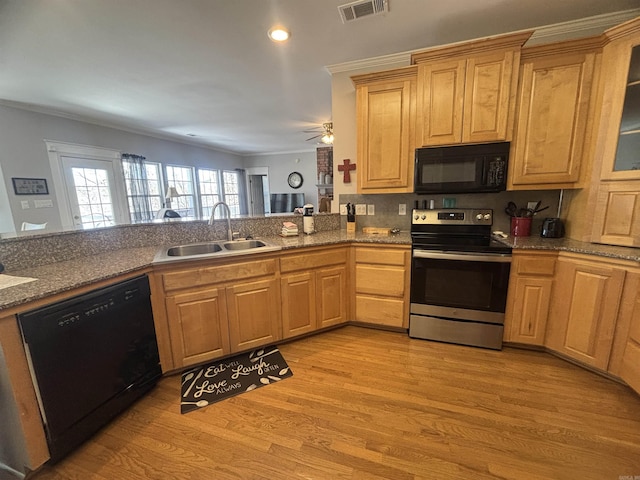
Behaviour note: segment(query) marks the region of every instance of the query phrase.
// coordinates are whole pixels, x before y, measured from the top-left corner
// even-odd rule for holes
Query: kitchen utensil
[[[385,236],[390,234],[392,229],[388,228],[376,227],[363,227],[362,229],[363,233],[367,234],[378,235],[383,235]]]
[[[545,207],[536,209],[537,210],[534,210],[532,215],[548,209],[550,207],[548,206]]]
[[[505,209],[505,213],[511,217],[515,217],[517,213],[518,209],[517,205],[513,202],[509,201],[506,208]]]

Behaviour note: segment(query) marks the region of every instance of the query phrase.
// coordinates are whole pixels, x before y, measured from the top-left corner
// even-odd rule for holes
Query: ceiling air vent
[[[362,0],[353,2],[339,6],[338,7],[343,24],[349,22],[368,16],[381,14],[389,11],[388,4],[388,0]]]

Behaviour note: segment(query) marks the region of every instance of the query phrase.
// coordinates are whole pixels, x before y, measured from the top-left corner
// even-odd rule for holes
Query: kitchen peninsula
[[[20,421],[19,429],[23,434],[29,459],[23,461],[31,468],[38,468],[48,457],[37,405],[15,319],[17,313],[143,273],[157,276],[154,293],[161,294],[159,278],[171,272],[216,267],[215,261],[202,262],[182,261],[167,264],[153,265],[153,259],[162,246],[157,243],[159,238],[176,240],[172,244],[206,240],[196,234],[204,227],[197,221],[191,227],[171,225],[127,226],[101,230],[0,241],[0,249],[9,267],[6,274],[36,278],[36,281],[5,289],[0,297],[0,335],[10,386]],[[408,275],[411,239],[408,234],[382,235],[351,234],[339,228],[340,216],[333,214],[316,215],[316,226],[328,228],[315,234],[288,238],[255,235],[271,244],[281,247],[279,251],[235,257],[224,263],[253,265],[271,261],[273,269],[260,273],[256,280],[262,281],[267,277],[279,280],[274,287],[283,294],[282,303],[276,307],[278,325],[273,336],[264,342],[271,343],[352,322],[377,326],[374,321],[358,321],[356,309],[356,265],[368,258],[369,268],[398,269]],[[342,292],[344,305],[338,309],[342,316],[327,324],[295,330],[305,326],[289,324],[288,331],[281,322],[287,318],[285,288],[287,277],[300,281],[300,275],[315,279],[312,290],[319,289],[323,278],[329,278],[327,286],[331,302]],[[567,239],[507,238],[504,242],[514,247],[514,255],[544,253],[553,255],[576,254],[625,263],[632,275],[636,275],[640,254],[636,249],[588,244]],[[165,302],[155,298],[154,313],[164,372],[173,372],[185,366],[253,347],[239,344],[227,351],[223,350],[197,355],[182,351],[183,356],[178,356],[171,336],[175,334],[165,322],[168,310],[155,315]],[[85,245],[101,246],[105,250],[43,265],[31,265],[17,252],[50,251],[52,259],[59,255],[74,256],[72,244],[83,236]],[[403,310],[396,326],[377,324],[380,328],[406,331],[407,310]],[[128,249],[121,239],[137,229],[136,240]],[[400,300],[408,310],[408,280]],[[329,271],[330,277],[308,277],[309,272]],[[293,266],[298,253],[302,253],[303,271]],[[394,266],[386,261],[399,254],[400,265]],[[309,289],[308,283],[303,289],[292,291],[300,299],[299,292]],[[189,295],[179,283],[177,293]],[[519,289],[510,289],[510,302],[515,301],[512,297]],[[327,264],[323,263],[313,266],[315,256]],[[171,296],[172,284],[164,284]],[[316,309],[314,296],[309,305]],[[505,342],[512,339],[505,332]],[[607,369],[595,368],[603,374]],[[251,226],[243,231],[252,232]],[[206,239],[211,240],[211,231]]]

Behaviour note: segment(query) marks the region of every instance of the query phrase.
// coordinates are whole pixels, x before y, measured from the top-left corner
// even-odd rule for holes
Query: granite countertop
[[[624,247],[584,242],[579,241],[567,238],[543,238],[538,236],[518,237],[509,236],[505,238],[494,236],[495,239],[517,250],[547,250],[562,251],[614,258],[616,259],[640,262],[640,248]]]
[[[65,292],[97,282],[152,267],[155,256],[163,246],[155,246],[121,249],[36,267],[5,272],[11,276],[35,278],[35,281],[0,289],[0,310],[18,306],[56,294]],[[534,236],[526,237],[515,237],[509,236],[505,238],[495,237],[501,242],[517,250],[555,250],[594,255],[632,261],[640,262],[640,249],[587,243],[565,238],[555,239]],[[308,235],[303,234],[293,237],[258,237],[273,245],[282,247],[283,251],[297,248],[330,245],[344,243],[361,243],[411,245],[411,237],[409,231],[393,235],[374,235],[361,233],[348,233],[344,230],[331,230]],[[241,256],[233,258],[246,258]]]
[[[156,253],[163,247],[160,245],[151,247],[125,248],[96,255],[83,257],[36,267],[5,272],[10,276],[35,278],[35,281],[0,289],[0,310],[18,306],[56,294],[65,292],[97,282],[151,267]],[[387,236],[358,233],[349,234],[344,230],[333,230],[307,235],[302,234],[296,237],[260,237],[272,245],[281,246],[283,250],[296,248],[329,245],[343,243],[369,243],[411,245],[411,238],[408,232]],[[237,259],[246,257],[233,257]]]

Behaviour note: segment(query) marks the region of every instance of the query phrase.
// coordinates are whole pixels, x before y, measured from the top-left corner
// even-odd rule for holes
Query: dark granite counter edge
[[[36,278],[36,280],[0,290],[0,311],[19,306],[57,294],[66,292],[98,282],[130,273],[143,270],[152,266],[154,257],[163,246],[128,248],[51,264],[30,268],[5,272],[12,276]],[[343,243],[364,243],[410,245],[412,240],[407,232],[389,236],[367,235],[360,233],[348,234],[343,229],[293,237],[262,237],[271,244],[279,246],[284,250],[307,247],[322,246]],[[248,257],[233,257],[237,259]]]
[[[517,250],[544,250],[561,251],[591,255],[630,261],[640,262],[640,248],[626,247],[608,245],[591,243],[565,238],[519,237],[508,236],[507,238],[502,238],[495,235],[496,240]]]

